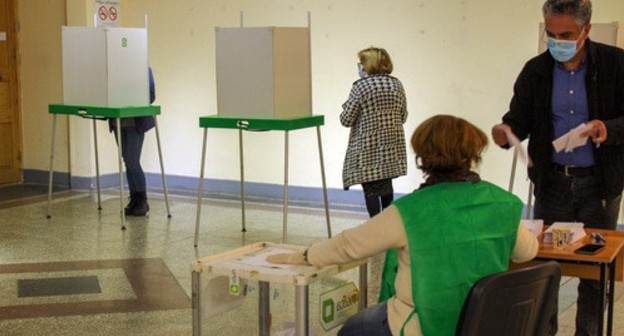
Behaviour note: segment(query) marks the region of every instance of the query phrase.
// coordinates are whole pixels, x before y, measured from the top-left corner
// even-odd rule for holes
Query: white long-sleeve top
[[[396,206],[392,205],[378,215],[361,225],[344,231],[332,238],[313,245],[308,249],[308,261],[313,265],[318,267],[344,263],[367,258],[397,247],[399,264],[397,275],[395,282],[396,295],[388,300],[388,321],[392,335],[400,335],[400,331],[408,317],[414,309],[414,304],[412,298],[412,290],[409,248],[406,233],[402,219]],[[537,254],[539,244],[535,235],[519,224],[516,243],[510,261],[519,263],[533,259]],[[422,335],[416,313],[405,327],[405,335]]]

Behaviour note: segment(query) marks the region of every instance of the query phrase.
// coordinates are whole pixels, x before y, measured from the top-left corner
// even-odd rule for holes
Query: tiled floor
[[[196,208],[196,200],[191,197],[173,197],[170,201],[172,218],[168,218],[162,196],[151,196],[149,216],[143,218],[129,217],[126,222],[127,230],[120,230],[119,205],[114,189],[103,193],[102,211],[97,211],[97,200],[94,194],[65,191],[55,193],[52,219],[46,219],[46,196],[21,186],[24,193],[0,186],[0,335],[190,335],[192,330],[190,264],[192,260],[258,241],[280,241],[282,234],[282,207],[278,204],[247,203],[247,233],[241,234],[240,206],[236,201],[206,200],[203,207],[199,246],[193,248]],[[289,215],[289,243],[304,245],[323,239],[326,235],[324,209],[291,207]],[[247,335],[232,327],[232,320],[246,321],[254,329],[258,306],[248,299],[240,308],[204,325],[211,335]],[[576,280],[567,278],[562,283],[560,299],[560,335],[574,335],[574,325]],[[293,314],[291,292],[275,290],[272,306],[279,309],[274,318],[274,334],[293,325],[288,317]],[[332,229],[337,232],[359,224],[368,217],[362,212],[331,210]],[[382,257],[376,257],[371,264],[369,302],[375,302]],[[615,335],[624,335],[624,298],[616,302]],[[58,278],[74,282],[73,289]],[[318,295],[317,290],[311,289],[311,297]],[[41,281],[47,281],[42,292]]]

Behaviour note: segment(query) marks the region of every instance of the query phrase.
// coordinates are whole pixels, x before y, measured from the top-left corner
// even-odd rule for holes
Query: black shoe
[[[143,216],[147,215],[146,214],[149,210],[149,206],[147,201],[146,192],[139,192],[137,193],[136,194],[136,202],[131,212],[131,215],[139,217]]]
[[[133,210],[136,206],[137,202],[137,193],[133,192],[130,192],[130,200],[126,207],[124,209],[124,214],[127,216],[131,214],[132,214]]]

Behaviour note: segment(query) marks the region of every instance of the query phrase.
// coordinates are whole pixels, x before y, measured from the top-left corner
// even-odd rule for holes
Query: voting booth
[[[261,242],[197,260],[192,263],[193,290],[193,335],[336,335],[345,320],[359,311],[366,295],[366,271],[362,277],[358,266],[365,265],[365,260],[345,265],[339,265],[317,268],[312,266],[272,264],[266,261],[266,257],[271,254],[303,251],[304,247],[290,245]]]
[[[62,28],[63,74],[64,105],[82,105],[106,107],[149,106],[148,44],[146,28],[88,27],[71,27],[67,26]]]
[[[114,119],[117,129],[121,129],[121,119],[140,117],[154,117],[155,133],[168,218],[171,218],[157,117],[161,112],[160,106],[150,104],[147,28],[89,27],[74,27],[64,26],[62,32],[63,84],[64,100],[63,104],[50,104],[47,111],[53,116],[48,184],[48,195],[47,218],[52,218],[51,210],[55,143],[57,117],[61,115],[78,116],[92,120],[98,210],[102,210],[100,187],[99,157],[96,120],[107,119]],[[125,230],[123,171],[121,150],[122,146],[121,132],[116,132],[118,165],[119,201],[121,228]]]
[[[309,28],[276,27],[226,28],[216,27],[215,31],[216,37],[216,67],[218,116],[223,117],[277,118],[286,118],[310,116],[312,112],[311,93],[311,73]]]

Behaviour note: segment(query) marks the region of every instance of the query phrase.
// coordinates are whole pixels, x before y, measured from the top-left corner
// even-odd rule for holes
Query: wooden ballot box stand
[[[366,305],[367,286],[365,269],[366,259],[354,263],[317,268],[312,266],[272,264],[266,261],[266,257],[271,254],[304,251],[304,247],[291,245],[260,242],[215,255],[195,260],[192,264],[193,335],[293,335],[335,335],[344,321]],[[359,285],[354,284],[359,278]]]

